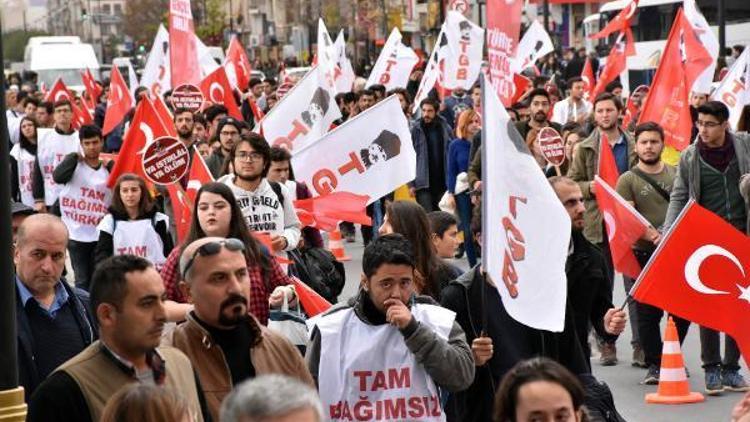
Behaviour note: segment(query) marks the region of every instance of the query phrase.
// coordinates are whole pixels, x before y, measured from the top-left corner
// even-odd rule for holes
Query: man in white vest
[[[54,127],[50,129],[39,129],[37,137],[37,155],[32,177],[32,191],[35,202],[34,208],[39,212],[46,212],[48,208],[52,207],[58,199],[60,188],[53,180],[52,173],[57,166],[67,154],[79,152],[79,139],[77,131],[72,126],[72,120],[73,116],[71,103],[67,100],[61,100],[54,103]]]
[[[464,390],[472,383],[475,371],[474,359],[462,329],[455,320],[455,313],[439,306],[429,297],[415,295],[415,261],[411,244],[401,234],[389,234],[374,240],[365,248],[360,293],[345,304],[339,304],[321,316],[307,322],[312,331],[306,357],[311,374],[316,379],[327,420],[403,420],[442,421],[446,419],[441,403],[439,388],[453,392]]]
[[[106,184],[113,164],[112,160],[106,163],[100,159],[103,143],[101,129],[94,125],[83,125],[79,133],[82,156],[77,152],[69,153],[53,171],[53,182],[60,186],[59,206],[60,216],[70,232],[68,247],[77,287],[87,290],[94,271],[94,251],[99,237],[97,227],[101,219],[108,213],[112,193]]]

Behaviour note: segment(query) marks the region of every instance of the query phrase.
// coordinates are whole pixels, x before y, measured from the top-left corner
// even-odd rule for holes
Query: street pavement
[[[612,367],[604,367],[599,364],[597,359],[592,359],[592,365],[595,376],[609,385],[613,393],[618,410],[628,422],[722,422],[730,420],[731,409],[742,397],[742,393],[726,393],[722,396],[716,397],[706,396],[706,400],[701,403],[680,405],[654,405],[645,403],[645,394],[657,391],[657,386],[639,385],[645,375],[645,369],[631,367],[632,350],[630,346],[631,332],[628,324],[628,328],[617,341],[619,364]],[[686,365],[691,375],[689,379],[691,391],[703,392],[704,385],[700,357],[700,346],[697,326],[693,325],[690,329],[683,348]],[[351,260],[344,263],[348,280],[338,300],[342,301],[356,294],[360,281],[363,246],[357,230],[357,243],[345,243],[345,249]],[[613,302],[619,306],[624,302],[625,295],[622,279],[618,274]],[[452,261],[461,268],[468,269],[466,259]],[[747,365],[743,363],[743,376],[748,377]],[[662,333],[666,323],[662,321]]]

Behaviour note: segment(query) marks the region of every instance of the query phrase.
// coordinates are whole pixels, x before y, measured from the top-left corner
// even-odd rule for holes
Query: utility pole
[[[725,0],[718,0],[717,9],[717,16],[719,36],[719,49],[720,47],[719,56],[721,58],[725,57],[726,43],[726,11]]]
[[[24,401],[24,389],[18,385],[17,341],[16,324],[16,298],[14,268],[12,258],[12,240],[11,229],[12,221],[10,205],[10,185],[9,138],[7,130],[0,130],[0,198],[7,198],[0,202],[0,224],[3,228],[0,232],[0,357],[0,419],[15,422],[23,422],[26,417],[27,407]],[[4,72],[0,72],[0,128],[7,127],[5,96],[5,79]],[[4,62],[2,37],[0,37],[0,63]]]

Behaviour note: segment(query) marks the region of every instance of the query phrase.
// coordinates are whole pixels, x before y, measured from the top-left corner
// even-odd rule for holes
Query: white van
[[[66,37],[34,37],[30,38],[25,50],[24,65],[26,69],[37,73],[39,85],[43,83],[50,89],[60,76],[68,88],[78,91],[83,91],[84,87],[81,78],[81,73],[88,69],[92,72],[93,76],[98,79],[100,66],[93,48],[90,44],[81,43],[79,37]]]

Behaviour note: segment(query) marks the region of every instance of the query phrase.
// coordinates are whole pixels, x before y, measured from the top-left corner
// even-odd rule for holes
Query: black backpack
[[[332,304],[336,302],[344,287],[346,276],[343,264],[337,261],[332,253],[325,249],[321,248],[305,248],[289,251],[289,255],[295,263],[290,267],[293,273],[302,281]]]

